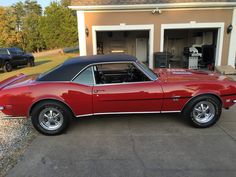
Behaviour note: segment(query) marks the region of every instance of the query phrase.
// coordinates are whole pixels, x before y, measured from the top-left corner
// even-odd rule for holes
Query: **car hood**
[[[38,74],[30,75],[19,74],[19,75],[14,76],[0,82],[0,90],[7,87],[8,88],[23,86],[29,85],[30,84],[34,82],[35,82],[35,81],[38,76]]]
[[[33,54],[31,53],[25,53],[26,56],[33,57]]]
[[[170,82],[189,81],[219,81],[228,80],[232,80],[232,79],[214,72],[208,71],[200,71],[185,69],[166,69],[161,68],[163,69],[155,69],[154,71],[159,77],[159,79],[165,82]]]

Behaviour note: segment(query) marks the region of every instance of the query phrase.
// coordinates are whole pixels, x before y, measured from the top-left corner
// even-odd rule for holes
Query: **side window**
[[[21,49],[17,48],[15,48],[16,53],[19,54],[23,54],[24,53]]]
[[[14,55],[17,54],[16,50],[13,48],[9,48],[11,49],[8,49],[11,55],[12,54]]]
[[[97,84],[109,84],[122,83],[137,82],[150,81],[150,79],[138,68],[132,63],[115,63],[111,64],[104,64],[96,65],[94,68],[94,72],[96,83]]]
[[[73,81],[74,82],[84,85],[91,86],[95,85],[94,84],[93,74],[92,67],[90,67],[86,69],[79,74]]]

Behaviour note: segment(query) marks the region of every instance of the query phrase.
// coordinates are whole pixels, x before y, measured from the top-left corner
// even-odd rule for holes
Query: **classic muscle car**
[[[81,57],[70,59],[48,72],[40,75],[33,75],[29,76],[21,74],[0,82],[0,109],[3,113],[12,117],[31,117],[32,122],[34,127],[40,132],[47,135],[53,135],[62,133],[68,126],[71,118],[76,117],[109,114],[163,113],[182,113],[189,121],[193,126],[203,128],[209,127],[216,123],[220,117],[222,109],[231,107],[236,101],[236,82],[225,76],[210,72],[206,72],[182,69],[158,69],[153,71],[144,64],[138,61],[135,57],[127,55],[102,55],[98,56],[93,56]]]

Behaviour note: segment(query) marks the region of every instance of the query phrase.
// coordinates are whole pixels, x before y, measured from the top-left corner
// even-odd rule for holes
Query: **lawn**
[[[16,75],[21,73],[29,75],[31,74],[35,74],[42,73],[49,70],[54,67],[58,65],[68,59],[71,58],[78,56],[78,54],[58,54],[52,56],[35,58],[35,66],[33,67],[24,67],[18,68],[12,71],[13,72],[4,73],[1,69],[0,72],[0,81],[1,81],[12,76]]]

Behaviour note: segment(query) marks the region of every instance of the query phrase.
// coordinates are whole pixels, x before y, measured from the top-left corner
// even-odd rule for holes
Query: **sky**
[[[20,1],[25,1],[23,0],[0,0],[0,6],[11,6],[11,5],[16,3]],[[37,1],[42,7],[43,8],[44,8],[49,5],[51,1],[54,1],[52,0],[37,0]]]

